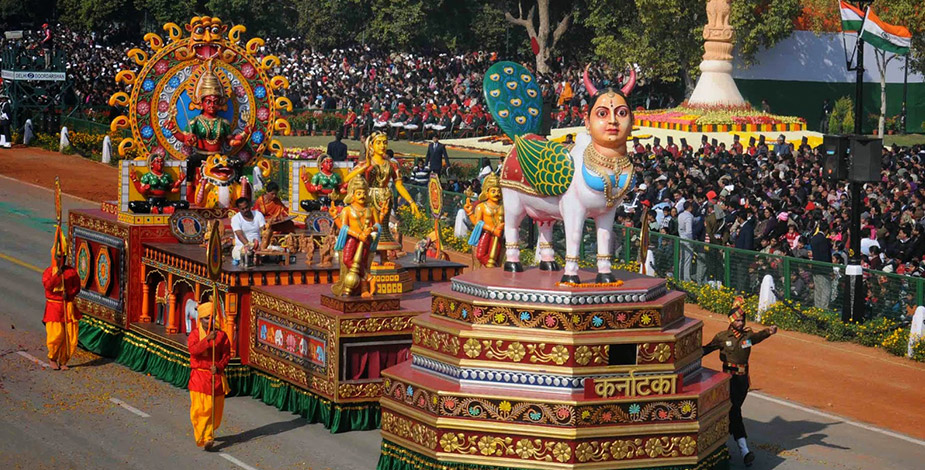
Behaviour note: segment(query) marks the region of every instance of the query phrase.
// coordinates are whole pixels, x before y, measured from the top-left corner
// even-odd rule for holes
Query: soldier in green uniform
[[[730,326],[726,331],[722,331],[716,334],[712,341],[703,347],[703,356],[720,349],[720,358],[723,362],[723,371],[731,374],[730,387],[730,398],[731,402],[729,430],[737,443],[743,456],[745,465],[750,466],[755,459],[754,453],[749,450],[746,441],[747,437],[743,421],[741,408],[746,398],[750,384],[748,372],[748,362],[752,346],[759,343],[777,332],[777,327],[773,326],[757,333],[745,326],[744,298],[736,297],[729,315]]]

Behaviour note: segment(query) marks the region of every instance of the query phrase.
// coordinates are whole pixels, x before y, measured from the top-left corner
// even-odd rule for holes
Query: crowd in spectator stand
[[[79,104],[86,106],[107,106],[108,99],[117,89],[114,77],[121,69],[138,67],[124,54],[130,49],[139,45],[116,41],[116,29],[111,27],[98,32],[80,33],[59,25],[49,25],[46,29],[33,31],[25,30],[21,39],[0,39],[0,50],[5,50],[9,47],[15,47],[18,53],[14,64],[2,64],[4,69],[44,69],[46,53],[48,49],[46,37],[50,35],[51,49],[55,57],[63,63],[68,80],[72,86],[65,94],[50,93],[57,103],[71,106]]]
[[[314,50],[301,39],[272,37],[260,49],[258,58],[273,54],[280,59],[280,66],[271,73],[289,78],[290,88],[282,92],[300,109],[348,110],[347,132],[355,139],[376,130],[387,132],[393,138],[415,134],[423,137],[430,130],[456,136],[494,135],[498,133],[482,97],[481,81],[486,69],[499,58],[493,52],[478,51],[460,54],[391,52],[364,45],[322,51]],[[109,97],[118,89],[113,77],[121,70],[139,67],[124,54],[131,48],[145,46],[139,42],[125,41],[131,34],[111,28],[100,32],[80,33],[59,25],[50,25],[51,42],[55,55],[64,61],[72,92],[53,97],[57,104],[106,108]],[[587,104],[579,64],[557,59],[551,66],[556,71],[540,78],[553,128],[582,125],[581,115]],[[0,47],[5,48],[14,41],[22,55],[32,59],[13,65],[14,69],[34,68],[44,62],[47,30],[25,31],[22,39],[0,39]]]
[[[803,144],[796,149],[781,136],[775,144],[751,141],[747,147],[738,142],[730,147],[703,139],[697,150],[683,141],[680,146],[669,137],[668,146],[635,144],[633,160],[639,181],[618,212],[618,221],[627,225],[648,224],[651,231],[693,240],[774,254],[844,265],[849,261],[850,194],[846,182],[828,180],[823,174],[824,159],[819,149]],[[863,267],[890,273],[920,277],[925,275],[925,147],[917,145],[912,147],[883,147],[881,181],[864,184],[861,196],[861,246]],[[689,260],[682,257],[682,279],[691,280]],[[646,221],[639,220],[644,205],[650,208]]]

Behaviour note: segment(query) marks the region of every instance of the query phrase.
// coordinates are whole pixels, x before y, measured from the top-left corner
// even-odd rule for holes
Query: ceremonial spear
[[[215,319],[218,313],[219,308],[216,308],[219,304],[217,283],[221,276],[223,259],[221,235],[219,229],[220,220],[213,220],[211,224],[210,235],[207,247],[207,266],[209,277],[212,283],[213,313],[210,318],[210,332],[214,331]],[[215,362],[215,353],[217,341],[214,341],[212,349],[211,388],[211,410],[210,425],[214,425],[214,414],[215,410],[214,399],[215,395],[214,388],[215,374],[214,370]]]
[[[55,182],[55,193],[56,229],[54,247],[54,259],[58,272],[61,277],[62,299],[64,325],[65,351],[70,351],[68,331],[68,308],[67,295],[64,272],[64,262],[58,263],[57,256],[62,247],[60,242],[63,236],[61,224],[62,222],[62,209],[61,196],[60,179],[56,175]],[[59,364],[59,367],[63,366]]]

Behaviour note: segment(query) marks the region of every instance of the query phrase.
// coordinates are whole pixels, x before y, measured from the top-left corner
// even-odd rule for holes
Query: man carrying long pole
[[[208,451],[212,450],[214,443],[214,433],[221,423],[225,396],[229,389],[224,370],[231,358],[230,342],[227,336],[221,329],[216,328],[213,318],[214,302],[208,301],[200,304],[198,308],[198,328],[190,332],[188,340],[191,372],[188,388],[190,392],[191,402],[190,416],[197,445]]]
[[[43,322],[46,328],[46,341],[50,366],[55,370],[61,369],[68,370],[67,363],[76,350],[78,339],[79,322],[81,315],[73,302],[80,290],[80,279],[76,270],[66,265],[67,243],[62,227],[62,212],[60,182],[56,176],[55,191],[56,228],[54,244],[51,251],[52,258],[50,266],[43,272],[43,283],[46,301]]]
[[[81,317],[73,302],[80,290],[80,279],[75,269],[66,265],[66,242],[59,230],[56,236],[56,241],[52,250],[52,263],[43,273],[43,283],[46,301],[43,321],[45,325],[49,364],[53,370],[68,369],[67,363],[75,352],[78,340],[79,321]]]

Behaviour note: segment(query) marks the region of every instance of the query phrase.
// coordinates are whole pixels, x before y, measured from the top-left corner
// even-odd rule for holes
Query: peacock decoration
[[[509,187],[531,194],[543,196],[558,196],[566,192],[575,172],[575,165],[567,147],[557,142],[549,141],[538,135],[542,122],[542,95],[534,77],[526,68],[519,64],[507,61],[501,61],[491,66],[486,73],[483,82],[484,95],[489,109],[499,126],[514,142],[515,148],[509,157],[517,160],[525,185],[502,181],[502,186]]]

